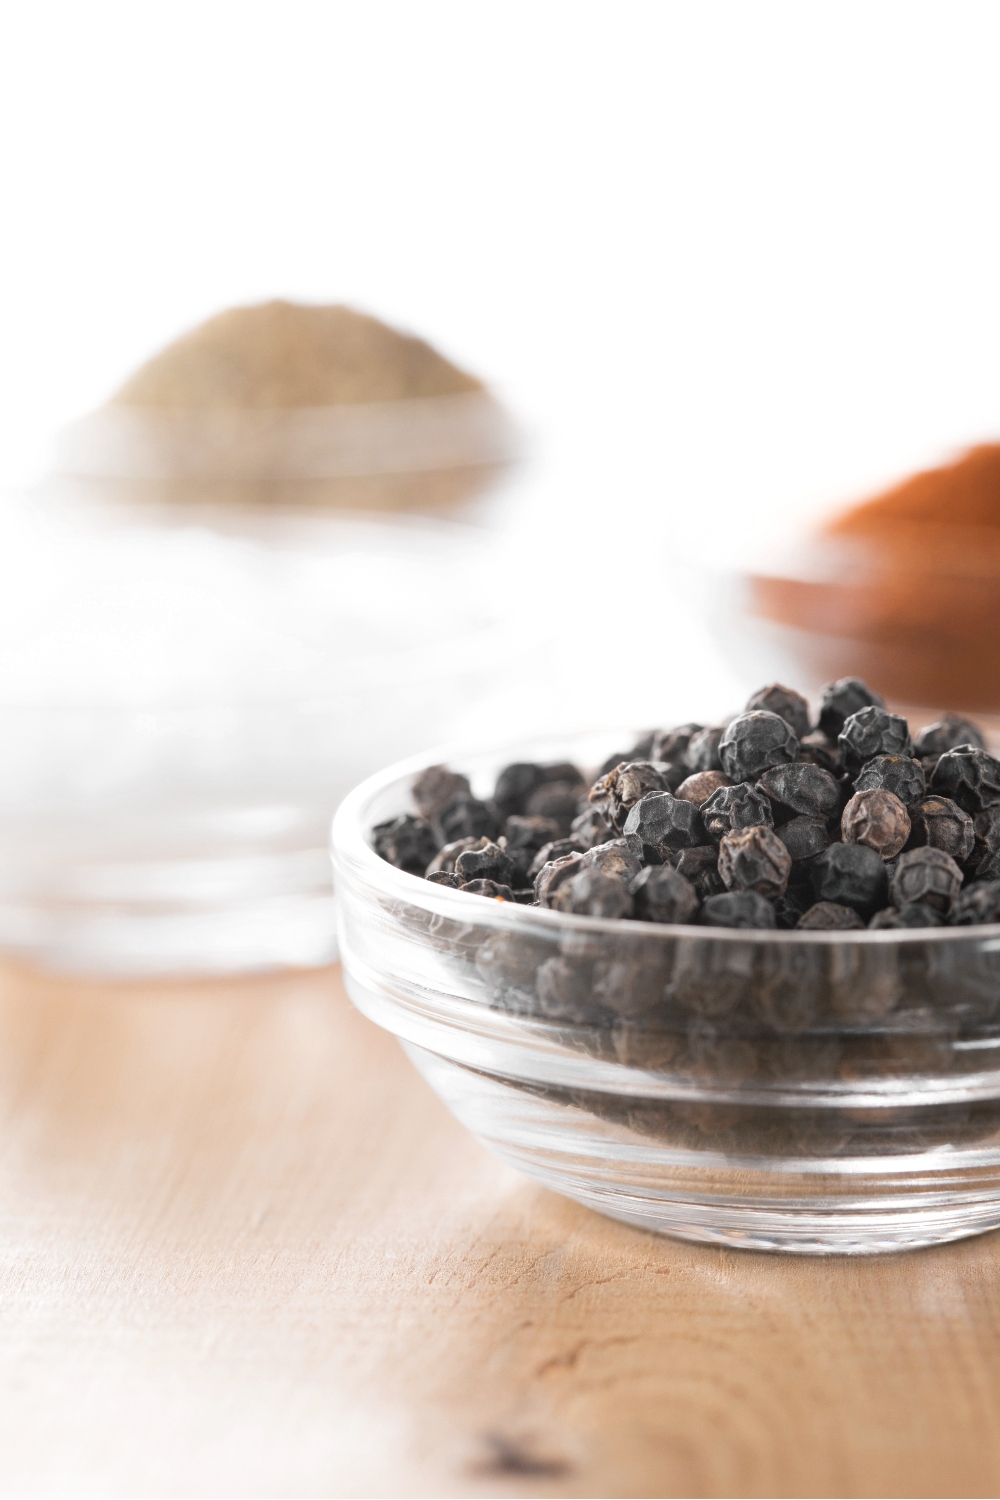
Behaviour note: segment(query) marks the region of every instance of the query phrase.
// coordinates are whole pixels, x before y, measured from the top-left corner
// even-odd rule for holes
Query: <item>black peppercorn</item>
[[[780,684],[772,684],[754,693],[746,704],[745,711],[762,710],[777,714],[788,723],[797,737],[801,740],[810,731],[810,715],[808,702],[802,695]]]
[[[777,766],[767,771],[758,779],[757,786],[774,802],[789,808],[795,813],[816,818],[828,818],[837,810],[841,796],[840,785],[830,772],[810,763],[797,762],[792,764]]]
[[[922,802],[926,795],[926,783],[921,764],[908,756],[879,755],[867,762],[857,776],[854,783],[855,792],[880,789],[890,792],[900,800],[908,809]]]
[[[442,870],[437,870],[429,873],[426,878],[431,883],[442,885],[450,888],[457,889],[463,884],[455,873]]]
[[[625,838],[617,838],[586,851],[581,860],[581,869],[598,869],[623,880],[627,883],[638,873],[642,866],[642,860]]]
[[[989,806],[1000,801],[1000,763],[986,751],[970,745],[954,747],[941,755],[932,775],[930,788],[933,793],[948,797],[973,816]]]
[[[724,893],[725,887],[718,873],[718,849],[713,845],[706,845],[683,850],[676,858],[675,868],[692,884],[700,900],[706,900],[709,896]]]
[[[849,717],[868,706],[884,707],[884,700],[870,689],[861,679],[848,677],[828,685],[823,693],[819,718],[819,729],[832,741],[836,740]]]
[[[929,846],[909,850],[900,856],[897,862],[890,889],[892,904],[898,908],[917,902],[932,906],[945,913],[949,911],[962,886],[962,873],[954,859],[939,849]]]
[[[911,824],[906,808],[897,796],[882,789],[860,791],[847,803],[840,821],[844,842],[867,845],[884,858],[892,858],[902,850],[910,834]]]
[[[725,785],[716,790],[701,806],[702,820],[709,837],[717,843],[723,836],[740,828],[757,825],[773,826],[773,815],[768,797],[751,783],[745,782],[735,785]]]
[[[726,787],[730,784],[727,777],[719,770],[708,770],[694,773],[686,778],[677,788],[675,794],[678,798],[688,801],[699,808],[718,790]]]
[[[795,928],[799,919],[812,904],[812,891],[799,887],[794,887],[790,884],[784,893],[775,899],[774,904],[777,927],[786,930]]]
[[[483,846],[491,841],[485,838],[470,838],[458,839],[442,847],[426,867],[425,874],[427,878],[438,873],[454,873],[458,856],[466,850]]]
[[[719,745],[719,752],[723,770],[734,783],[757,780],[763,773],[773,767],[795,761],[798,751],[798,740],[787,722],[777,714],[757,710],[737,716],[728,724]]]
[[[589,801],[605,813],[617,831],[621,831],[632,807],[647,793],[667,790],[661,767],[648,762],[626,762],[598,780],[590,790]]]
[[[550,906],[560,885],[572,878],[580,869],[583,856],[582,852],[560,855],[546,863],[535,877],[534,888],[535,898],[541,906]]]
[[[693,884],[676,870],[666,865],[643,868],[632,882],[630,888],[634,904],[634,914],[639,920],[661,923],[683,924],[693,922],[698,909],[699,899]]]
[[[850,774],[855,775],[868,760],[881,755],[913,756],[913,748],[907,721],[900,716],[889,713],[883,707],[867,706],[847,719],[838,738],[838,747],[842,761]]]
[[[549,844],[543,846],[534,857],[528,871],[528,880],[533,883],[546,864],[556,861],[569,854],[577,854],[582,855],[586,851],[584,845],[574,838],[556,840]]]
[[[888,882],[885,867],[879,855],[865,844],[833,843],[810,863],[810,875],[816,900],[850,906],[866,918],[886,903]]]
[[[524,813],[530,796],[545,779],[543,766],[533,763],[513,763],[503,768],[497,779],[492,799],[503,818]]]
[[[781,825],[775,832],[785,845],[793,862],[809,859],[822,852],[831,843],[825,820],[802,815],[793,818]]]
[[[374,851],[392,865],[413,874],[422,875],[437,852],[439,845],[431,826],[425,819],[408,814],[401,815],[375,826],[372,833]]]
[[[954,925],[978,925],[1000,922],[1000,879],[979,882],[975,882],[962,891],[955,901],[950,916],[950,922]]]
[[[650,761],[674,763],[682,760],[693,736],[705,728],[700,724],[691,722],[673,729],[656,731],[652,737],[647,757]]]
[[[536,854],[548,844],[559,838],[560,828],[552,819],[512,815],[505,821],[503,834],[507,854],[513,862],[516,885],[523,885],[527,882],[528,872]]]
[[[461,885],[461,890],[466,893],[509,902],[514,902],[514,895],[510,887],[487,878],[476,878]]]
[[[941,719],[924,727],[915,741],[915,753],[920,757],[938,756],[961,745],[968,745],[985,750],[985,741],[978,727],[970,721],[957,714],[944,714]]]
[[[727,889],[753,890],[765,896],[775,897],[783,893],[788,883],[792,862],[788,850],[774,831],[762,825],[753,825],[725,835],[720,842],[718,871]]]
[[[798,930],[841,930],[864,929],[865,923],[853,908],[829,901],[820,901],[811,906],[799,919],[796,924]]]
[[[874,930],[931,927],[941,926],[944,922],[944,916],[932,907],[918,903],[910,903],[898,909],[893,906],[886,907],[876,913],[869,923],[869,928]]]
[[[815,732],[801,740],[797,759],[806,763],[814,764],[838,777],[844,772],[837,745],[829,743],[821,732]]]
[[[557,823],[562,834],[568,835],[572,823],[581,809],[580,805],[581,799],[585,794],[581,783],[566,781],[543,782],[529,797],[525,806],[526,816],[550,818]]]
[[[557,888],[550,903],[552,909],[571,914],[607,919],[625,918],[632,915],[633,899],[623,881],[596,868],[581,870]]]
[[[910,843],[915,847],[927,845],[940,849],[962,865],[971,857],[975,846],[975,826],[972,818],[951,799],[938,796],[928,797],[914,809],[911,815],[912,829]]]
[[[597,807],[589,806],[573,820],[570,829],[570,836],[586,848],[606,842],[616,836],[616,831],[605,814]]]
[[[708,898],[701,907],[701,920],[704,925],[718,927],[755,929],[772,928],[776,926],[775,908],[768,900],[754,891],[731,891]]]
[[[499,885],[512,886],[516,866],[510,856],[496,844],[484,839],[480,847],[468,849],[459,854],[455,863],[455,871],[463,884],[478,880],[490,880]]]
[[[682,756],[684,764],[693,772],[721,770],[722,766],[719,754],[719,746],[724,730],[722,725],[704,727],[693,734]]]
[[[457,796],[471,796],[471,788],[467,777],[455,773],[442,764],[425,769],[414,781],[411,789],[414,800],[422,816],[430,822],[438,811]]]
[[[499,834],[500,821],[494,806],[463,793],[452,799],[438,810],[431,823],[441,845],[467,837],[483,837],[495,838]]]
[[[975,814],[973,821],[974,831],[974,845],[972,860],[976,867],[991,856],[1000,853],[1000,803],[989,806]]]
[[[646,863],[663,863],[678,851],[705,843],[705,834],[699,810],[690,802],[674,797],[668,792],[650,792],[633,806],[624,824],[625,837],[634,853]]]

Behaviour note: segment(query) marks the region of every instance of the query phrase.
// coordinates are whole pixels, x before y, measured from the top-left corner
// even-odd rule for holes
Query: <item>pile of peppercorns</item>
[[[574,764],[515,763],[503,769],[488,802],[473,796],[468,779],[440,765],[424,770],[411,789],[420,815],[403,814],[373,829],[374,848],[391,865],[471,894],[585,916],[720,927],[800,929],[914,928],[1000,922],[1000,762],[986,751],[979,728],[953,713],[925,727],[913,742],[906,719],[887,711],[882,699],[858,678],[844,678],[826,687],[815,729],[806,699],[789,688],[773,684],[752,695],[744,711],[721,726],[688,725],[647,733],[627,752],[609,757],[591,787]]]

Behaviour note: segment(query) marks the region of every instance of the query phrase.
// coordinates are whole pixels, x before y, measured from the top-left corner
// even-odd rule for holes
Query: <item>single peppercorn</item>
[[[989,880],[973,883],[962,891],[954,903],[950,916],[950,922],[954,925],[978,925],[1000,922],[1000,880]]]
[[[621,831],[632,807],[650,792],[663,792],[667,790],[661,767],[647,761],[625,762],[595,783],[589,794],[590,802],[604,812],[617,831]]]
[[[571,914],[607,919],[627,918],[633,913],[633,899],[622,880],[595,868],[583,869],[558,887],[551,901],[552,909]]]
[[[560,837],[559,825],[552,819],[512,815],[505,821],[503,835],[505,848],[514,865],[515,888],[526,883],[529,870],[536,854],[548,844]]]
[[[423,875],[428,865],[437,852],[439,845],[431,826],[425,819],[408,814],[402,814],[375,826],[372,832],[373,845],[376,853],[389,863],[412,874]]]
[[[694,773],[686,778],[678,787],[675,794],[680,799],[688,801],[699,808],[717,791],[730,785],[727,777],[720,770],[708,770]]]
[[[963,745],[941,754],[932,775],[930,788],[933,793],[948,797],[973,816],[989,806],[1000,801],[1000,763],[986,751],[970,745]]]
[[[773,826],[773,816],[770,802],[766,795],[748,781],[734,785],[722,785],[701,806],[702,820],[709,837],[717,843],[723,836],[740,828],[757,825]]]
[[[617,838],[586,851],[581,860],[581,869],[595,868],[629,882],[642,867],[642,859],[632,848],[625,838]]]
[[[1000,852],[985,857],[977,864],[973,873],[977,880],[994,880],[1000,878]]]
[[[643,868],[630,885],[636,919],[650,922],[680,924],[694,921],[699,905],[699,900],[694,885],[676,870],[666,865]]]
[[[842,761],[850,774],[855,775],[866,762],[879,755],[895,755],[912,757],[913,749],[907,722],[903,717],[889,713],[883,707],[869,706],[858,711],[846,720],[838,738],[838,747]]]
[[[1000,853],[1000,802],[987,807],[975,814],[973,821],[974,831],[974,845],[972,860],[976,868],[990,856]]]
[[[797,737],[801,740],[810,731],[810,714],[808,702],[802,695],[780,684],[772,684],[759,690],[751,696],[745,707],[745,711],[762,710],[777,714],[788,723]]]
[[[779,715],[759,710],[736,716],[727,726],[719,745],[719,752],[723,770],[733,783],[757,780],[765,772],[773,767],[795,761],[798,750],[798,740],[789,725]]]
[[[562,834],[567,836],[572,823],[581,809],[580,804],[584,791],[580,782],[554,781],[544,783],[535,790],[527,800],[525,811],[528,816],[550,818],[557,823]]]
[[[582,852],[570,852],[557,857],[544,864],[534,879],[533,887],[536,899],[541,906],[550,906],[559,886],[579,872],[581,866]]]
[[[718,872],[728,889],[751,890],[772,898],[782,894],[788,883],[792,862],[789,852],[775,832],[761,825],[753,825],[726,835],[720,840]]]
[[[754,891],[730,891],[708,898],[701,908],[701,920],[704,925],[717,927],[753,929],[775,928],[776,924],[775,908],[766,898]]]
[[[820,901],[811,906],[797,921],[796,926],[798,930],[843,930],[864,929],[865,923],[853,908],[829,901]]]
[[[429,822],[440,809],[458,796],[471,796],[471,785],[466,777],[453,772],[443,764],[427,768],[416,777],[411,788],[412,795],[420,813]]]
[[[514,860],[496,844],[483,839],[481,847],[464,850],[456,859],[455,872],[464,884],[477,880],[493,880],[497,885],[512,886],[515,872]]]
[[[703,901],[709,897],[724,892],[725,887],[718,873],[718,851],[714,845],[685,849],[677,856],[674,868],[692,884],[699,899]]]
[[[886,903],[888,882],[885,867],[879,855],[865,844],[833,843],[810,863],[810,873],[815,899],[850,906],[866,918]]]
[[[911,903],[918,902],[934,907],[945,913],[949,911],[962,886],[962,873],[954,859],[939,849],[929,846],[909,850],[900,856],[892,880],[890,891],[892,904],[898,908]]]
[[[869,706],[884,707],[884,700],[874,692],[859,678],[846,677],[831,684],[824,689],[819,717],[819,729],[832,741],[836,741],[847,719],[862,709]]]
[[[915,741],[915,752],[918,757],[938,756],[961,745],[968,745],[982,749],[986,748],[985,741],[979,728],[969,720],[957,714],[944,714],[941,719],[924,727]]]
[[[834,814],[840,802],[841,792],[838,782],[830,772],[810,763],[797,762],[772,768],[759,777],[757,785],[773,802],[788,808],[797,814],[826,819]]]
[[[846,805],[841,820],[841,829],[845,842],[867,845],[884,858],[892,858],[902,850],[910,834],[911,824],[906,808],[897,796],[881,789],[857,792]]]
[[[632,807],[624,824],[624,833],[631,849],[646,863],[662,863],[668,861],[671,855],[685,848],[692,848],[705,842],[705,833],[699,810],[690,802],[674,797],[668,792],[650,792]]]
[[[933,795],[925,799],[911,814],[912,830],[910,843],[915,847],[926,845],[941,849],[962,865],[971,857],[975,846],[975,826],[972,818],[951,799]]]
[[[943,915],[932,907],[918,903],[910,903],[898,909],[891,905],[876,913],[868,924],[870,929],[875,930],[935,927],[943,925],[944,921]]]
[[[919,762],[909,757],[892,755],[879,755],[867,762],[854,781],[855,792],[874,790],[884,790],[892,793],[909,809],[923,801],[926,795],[926,781]]]
[[[591,847],[606,842],[616,836],[616,832],[606,814],[596,807],[589,806],[573,820],[570,829],[570,836],[586,847]]]
[[[682,756],[683,762],[691,772],[716,771],[722,769],[719,751],[720,741],[724,732],[724,726],[716,725],[703,728],[693,734]]]
[[[676,763],[682,760],[693,736],[701,731],[705,726],[692,722],[667,730],[658,730],[653,734],[647,758],[654,762]]]
[[[493,800],[500,813],[504,817],[525,813],[529,797],[544,780],[544,771],[541,765],[534,763],[513,763],[501,769],[495,785]]]
[[[785,845],[793,862],[809,859],[817,855],[830,845],[830,839],[825,820],[801,815],[791,819],[776,829],[777,835]]]
[[[569,854],[577,854],[582,855],[586,851],[584,845],[574,838],[558,839],[549,844],[543,846],[534,857],[528,871],[528,882],[534,882],[545,865],[558,860]]]
[[[437,873],[454,873],[458,856],[466,850],[483,846],[491,841],[485,838],[473,838],[469,837],[457,840],[443,846],[429,863],[426,868],[425,873],[426,879]]]
[[[455,873],[442,870],[437,870],[429,873],[425,878],[431,883],[442,885],[450,888],[457,889],[463,884]]]
[[[510,887],[487,878],[476,878],[461,885],[460,889],[466,893],[508,902],[514,902],[514,894]]]
[[[483,837],[495,838],[499,832],[500,821],[495,806],[461,792],[438,810],[431,824],[440,844],[445,844],[467,837]]]

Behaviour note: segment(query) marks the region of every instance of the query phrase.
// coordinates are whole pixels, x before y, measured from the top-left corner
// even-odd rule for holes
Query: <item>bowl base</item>
[[[893,1253],[959,1239],[1000,1228],[1000,1148],[991,1147],[963,1150],[942,1146],[900,1156],[864,1157],[738,1156],[714,1150],[708,1138],[703,1150],[640,1134],[618,1121],[545,1096],[547,1091],[459,1064],[411,1043],[403,1043],[408,1055],[455,1116],[505,1162],[555,1191],[604,1214],[637,1227],[678,1238],[747,1249],[817,1255]]]

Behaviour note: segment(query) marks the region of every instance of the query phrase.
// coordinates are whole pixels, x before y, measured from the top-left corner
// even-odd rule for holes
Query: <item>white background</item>
[[[521,499],[522,521],[551,537],[572,527],[570,589],[623,569],[646,598],[668,593],[674,551],[732,555],[810,506],[845,496],[1000,428],[1000,88],[1000,8],[992,4],[636,3],[220,3],[54,3],[6,5],[0,40],[3,182],[0,479],[19,480],[35,471],[52,428],[101,401],[151,350],[223,305],[273,296],[350,302],[420,332],[495,384],[536,433],[541,465]]]

